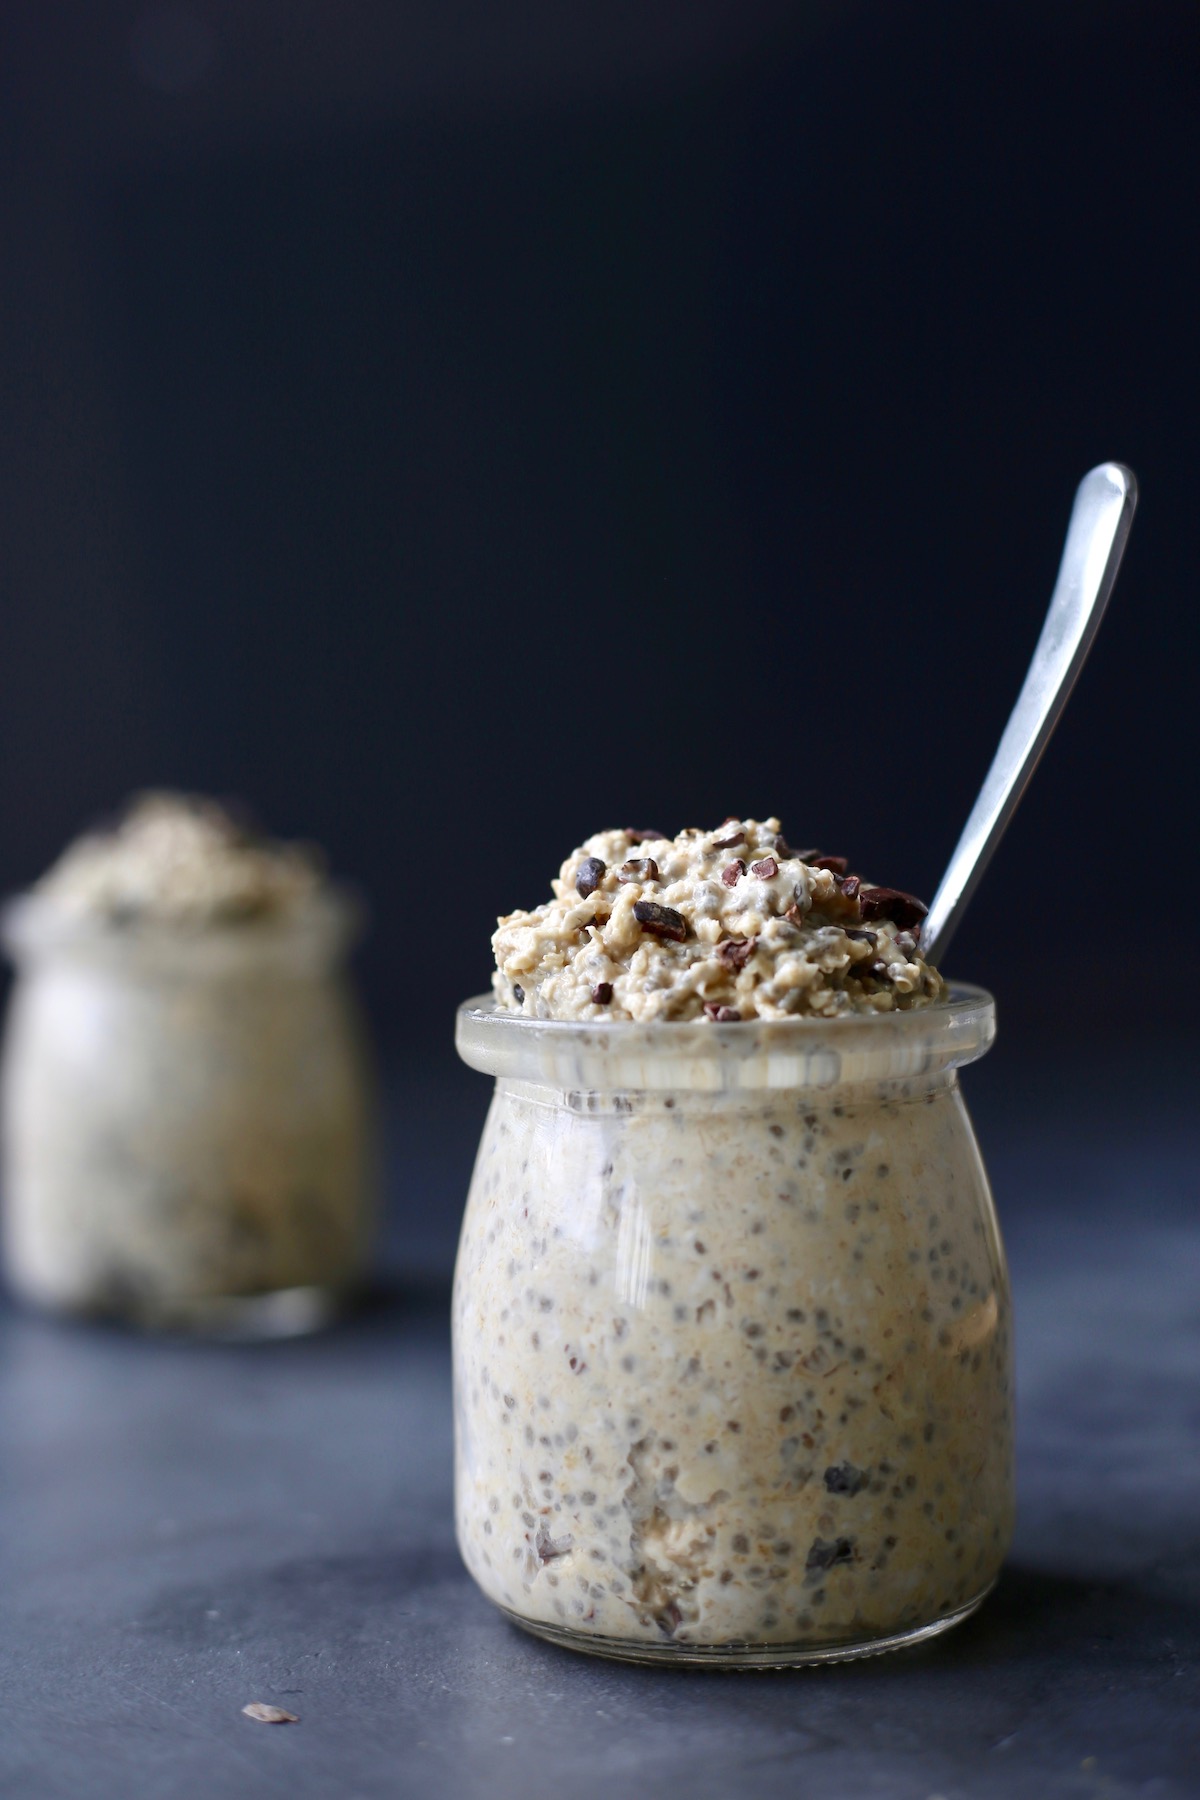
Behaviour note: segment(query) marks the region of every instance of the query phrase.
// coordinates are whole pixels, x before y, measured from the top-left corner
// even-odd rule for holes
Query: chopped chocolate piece
[[[737,831],[724,838],[714,841],[712,848],[719,850],[733,848],[745,842],[745,830],[740,828]]]
[[[688,929],[686,921],[680,913],[674,909],[654,902],[639,900],[633,907],[634,916],[646,931],[655,936],[680,941],[687,937]]]
[[[741,1022],[741,1012],[732,1006],[709,1002],[704,1005],[705,1016],[713,1022],[720,1023]]]
[[[889,919],[902,928],[913,929],[926,914],[928,909],[918,898],[903,891],[884,886],[868,886],[862,888],[859,896],[864,920]]]
[[[809,866],[830,871],[838,875],[845,875],[848,867],[848,858],[843,856],[829,855],[818,855],[812,858],[801,858],[809,862]]]
[[[839,889],[846,898],[852,900],[858,897],[861,886],[861,878],[855,875],[844,877],[835,876]]]
[[[740,970],[744,968],[757,947],[757,938],[741,939],[728,939],[717,946],[716,955],[730,969]]]
[[[657,862],[651,858],[626,860],[618,876],[618,880],[623,883],[634,881],[659,881],[659,870]]]
[[[827,1490],[832,1494],[848,1496],[856,1495],[868,1482],[870,1473],[857,1468],[848,1461],[827,1468],[824,1473],[824,1482]]]
[[[275,1724],[299,1722],[298,1716],[287,1710],[271,1704],[255,1702],[246,1705],[241,1710],[244,1715],[258,1722]]]
[[[598,857],[589,857],[581,865],[576,878],[576,888],[581,897],[587,898],[599,887],[607,871],[607,865]]]
[[[639,830],[626,828],[624,834],[631,842],[637,843],[657,841],[666,841],[663,832],[652,830]]]
[[[602,982],[591,988],[591,1001],[597,1005],[609,1005],[613,998],[613,985],[608,982]]]
[[[778,873],[778,864],[774,856],[768,856],[750,865],[751,873],[760,879],[765,880],[773,879]]]
[[[818,1537],[812,1544],[807,1554],[805,1567],[809,1571],[824,1570],[841,1563],[847,1563],[854,1560],[854,1540],[846,1537],[840,1537],[830,1541]]]
[[[846,926],[842,928],[847,937],[857,941],[864,941],[872,946],[876,944],[878,934],[869,930]]]
[[[740,878],[745,874],[746,870],[745,862],[739,858],[727,865],[721,872],[721,879],[724,885],[731,888],[735,886]]]

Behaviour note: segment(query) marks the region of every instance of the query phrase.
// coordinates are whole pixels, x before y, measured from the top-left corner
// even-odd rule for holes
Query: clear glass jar
[[[328,892],[295,917],[188,928],[143,922],[127,927],[67,919],[52,902],[33,895],[14,902],[4,917],[4,938],[18,969],[7,1022],[0,1090],[3,1135],[4,1249],[9,1284],[20,1297],[58,1311],[120,1318],[140,1325],[239,1336],[285,1335],[318,1327],[336,1309],[362,1272],[371,1219],[372,1093],[364,1035],[342,965],[358,924],[352,904]]]
[[[472,1001],[458,1012],[459,1054],[497,1081],[463,1222],[454,1293],[457,1535],[465,1562],[484,1593],[525,1629],[571,1647],[636,1661],[773,1667],[869,1655],[943,1631],[975,1610],[996,1578],[1014,1520],[1010,1294],[992,1198],[955,1072],[984,1053],[994,1037],[994,1004],[980,989],[956,986],[945,1003],[908,1012],[825,1020],[586,1025],[530,1020]]]

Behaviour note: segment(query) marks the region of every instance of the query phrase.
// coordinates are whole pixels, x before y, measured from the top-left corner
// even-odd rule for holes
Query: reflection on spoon
[[[1137,483],[1130,469],[1118,463],[1106,463],[1086,474],[1077,491],[1056,584],[1033,660],[987,776],[923,924],[920,945],[927,961],[934,963],[943,954],[1047,744],[1094,639],[1117,576],[1137,500]]]

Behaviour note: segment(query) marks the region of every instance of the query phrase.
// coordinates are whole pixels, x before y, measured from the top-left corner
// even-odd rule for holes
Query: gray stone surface
[[[983,1130],[1006,1224],[1018,1304],[1021,1517],[1010,1565],[988,1607],[962,1630],[923,1650],[824,1671],[765,1676],[635,1670],[571,1655],[513,1632],[470,1585],[453,1548],[445,1262],[456,1198],[416,1156],[410,1207],[443,1207],[442,1233],[407,1231],[402,1200],[391,1240],[394,1280],[360,1316],[317,1340],[248,1349],[156,1342],[0,1312],[0,1794],[26,1800],[382,1799],[395,1796],[601,1800],[601,1796],[803,1796],[805,1800],[983,1800],[1014,1794],[1036,1800],[1175,1800],[1200,1793],[1200,1227],[1195,1205],[1196,1133],[1180,1094],[1121,1108],[1116,1079],[1058,1091],[1054,1126],[1030,1089],[984,1109]],[[257,1699],[300,1714],[294,1727],[252,1724],[239,1709]],[[461,1118],[472,1128],[480,1094],[465,1087]],[[408,1240],[427,1273],[403,1275]]]

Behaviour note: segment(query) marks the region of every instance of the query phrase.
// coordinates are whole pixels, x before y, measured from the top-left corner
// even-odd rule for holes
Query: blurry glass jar
[[[632,1660],[770,1667],[867,1655],[926,1637],[965,1619],[995,1582],[1014,1521],[1010,1293],[992,1198],[955,1072],[984,1053],[994,1037],[994,1005],[980,989],[955,987],[946,1002],[911,1011],[823,1020],[588,1025],[530,1020],[472,1001],[458,1013],[459,1054],[497,1081],[466,1209],[454,1293],[457,1532],[464,1559],[481,1589],[517,1623],[561,1644]]]
[[[287,1334],[317,1327],[336,1309],[363,1272],[373,1180],[370,1078],[365,1038],[343,965],[359,924],[354,907],[327,887],[294,914],[253,920],[192,923],[80,919],[35,893],[13,902],[4,918],[4,940],[18,970],[8,1017],[0,1089],[3,1134],[4,1244],[9,1284],[20,1297],[59,1311],[116,1317],[144,1326],[246,1336]]]

